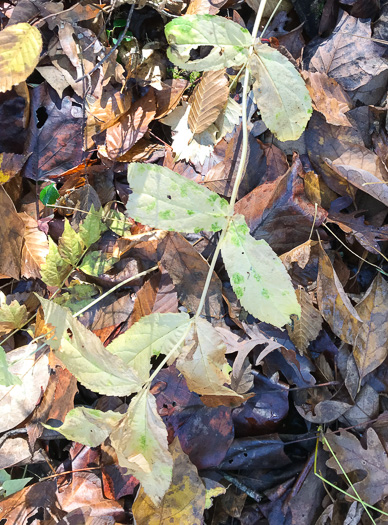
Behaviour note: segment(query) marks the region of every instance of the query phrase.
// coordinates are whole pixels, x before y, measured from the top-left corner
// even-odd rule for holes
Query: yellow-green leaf
[[[20,378],[9,371],[9,367],[7,359],[6,354],[2,346],[0,346],[0,385],[7,387],[14,385],[21,385],[22,383]]]
[[[235,215],[230,224],[221,249],[222,256],[234,290],[243,307],[250,313],[262,321],[281,327],[289,322],[292,314],[300,315],[301,309],[296,297],[290,278],[280,259],[264,240],[256,240],[250,235],[248,227],[242,215]]]
[[[104,412],[84,407],[78,407],[68,412],[63,423],[60,427],[53,427],[44,423],[43,426],[59,432],[71,441],[74,441],[90,447],[95,447],[101,444],[109,435],[115,427],[124,416],[124,415],[117,412],[110,411]]]
[[[249,60],[249,68],[255,80],[253,87],[254,97],[264,122],[279,140],[284,141],[298,139],[304,130],[312,113],[311,98],[302,78],[290,61],[278,51],[270,46],[259,43],[255,45],[255,51]]]
[[[107,253],[100,251],[93,251],[86,254],[81,264],[78,268],[88,275],[94,276],[98,276],[110,270],[113,266],[119,259],[114,257],[109,256]]]
[[[38,64],[40,55],[42,48],[42,39],[40,31],[37,28],[26,23],[20,23],[5,27],[0,33],[0,92],[5,92],[26,79],[33,71]]]
[[[167,354],[174,346],[184,334],[190,322],[190,318],[188,314],[182,313],[155,313],[143,317],[128,330],[124,333],[118,336],[106,349],[117,355],[129,366],[136,370],[140,378],[145,382],[148,378],[151,365],[150,360],[153,355]]]
[[[102,220],[102,216],[103,212],[102,208],[95,210],[93,203],[84,221],[81,223],[78,234],[80,238],[84,244],[87,249],[95,242],[99,239],[102,233],[107,229]]]
[[[2,303],[0,309],[0,333],[6,333],[11,331],[15,329],[19,329],[24,326],[28,319],[28,314],[27,309],[25,305],[21,305],[17,300],[13,300],[10,304]]]
[[[53,240],[49,236],[48,240],[49,244],[49,251],[45,262],[41,268],[41,275],[43,282],[49,286],[53,286],[60,287],[67,276],[72,269],[72,266],[63,259],[59,253],[58,247]]]
[[[110,435],[111,443],[116,452],[120,466],[127,468],[129,473],[134,475],[140,482],[144,490],[155,505],[159,504],[169,487],[172,479],[172,457],[168,450],[167,435],[167,429],[157,411],[155,397],[146,390],[143,390],[133,398],[124,419]]]
[[[74,231],[67,219],[65,219],[64,227],[64,231],[59,241],[58,246],[58,250],[61,257],[68,263],[75,267],[78,263],[83,251],[84,247],[82,240],[79,234]]]

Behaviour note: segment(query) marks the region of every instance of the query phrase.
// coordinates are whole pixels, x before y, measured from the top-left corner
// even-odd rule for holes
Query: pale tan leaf
[[[0,207],[2,214],[2,219],[0,222],[0,250],[1,254],[0,263],[0,278],[4,278],[11,277],[15,279],[20,279],[21,261],[21,254],[24,231],[24,225],[16,211],[14,204],[9,196],[1,186],[0,189]]]
[[[133,505],[132,510],[137,525],[159,525],[163,524],[178,525],[186,524],[195,525],[203,523],[203,513],[205,508],[206,498],[206,492],[204,484],[198,474],[197,468],[191,463],[188,456],[183,452],[178,438],[176,437],[170,446],[169,449],[173,459],[173,469],[171,485],[160,504],[156,506],[151,499],[145,492],[142,487],[138,493],[136,499]]]
[[[24,237],[24,243],[22,251],[22,264],[21,273],[23,277],[30,278],[41,278],[40,268],[46,260],[49,250],[49,246],[46,234],[39,230],[37,221],[24,212],[19,214],[25,226]]]
[[[319,267],[317,285],[317,296],[319,309],[323,317],[330,326],[335,335],[349,344],[353,344],[355,338],[362,323],[362,320],[345,292],[342,285],[335,272],[328,256],[320,245],[319,258]]]
[[[167,435],[167,429],[158,413],[154,396],[145,390],[143,390],[134,397],[124,418],[117,428],[113,431],[110,437],[112,445],[116,452],[120,466],[124,467],[140,481],[144,490],[155,505],[159,505],[170,485],[172,477],[172,457],[168,450]]]
[[[218,117],[225,107],[228,99],[229,91],[227,78],[225,74],[225,69],[218,71],[209,71],[204,73],[200,82],[194,91],[190,100],[191,108],[188,117],[188,124],[193,134],[198,134],[203,132],[212,124],[216,121]]]
[[[25,80],[33,71],[38,64],[40,55],[42,48],[42,38],[40,32],[37,28],[26,23],[22,23],[8,26],[0,32],[0,92],[4,92]]]
[[[361,379],[370,372],[376,369],[385,359],[388,353],[388,284],[379,272],[367,291],[362,301],[356,306],[356,310],[363,322],[355,338],[353,355],[357,365]]]
[[[319,311],[313,305],[310,295],[303,289],[299,289],[295,291],[298,302],[301,306],[301,314],[299,318],[294,317],[292,326],[288,325],[286,327],[291,340],[302,355],[306,351],[310,342],[316,339],[322,327],[323,320]]]

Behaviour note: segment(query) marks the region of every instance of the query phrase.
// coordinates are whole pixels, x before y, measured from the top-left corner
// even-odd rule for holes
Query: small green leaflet
[[[3,386],[9,387],[13,385],[21,385],[22,383],[20,378],[9,371],[9,366],[7,361],[6,354],[2,346],[0,346],[0,385],[5,385]]]
[[[281,261],[264,240],[256,240],[250,235],[248,227],[242,215],[235,215],[229,226],[228,230],[221,248],[221,253],[235,293],[242,305],[247,311],[260,320],[281,327],[290,322],[290,315],[295,314],[300,316],[301,309],[296,297],[290,278]]]
[[[159,503],[170,486],[172,475],[173,460],[168,449],[167,434],[167,429],[157,411],[155,397],[146,390],[143,390],[133,398],[126,414],[122,421],[110,435],[111,444],[117,453],[119,465],[128,468],[129,473],[133,474],[140,482],[144,490],[155,504]]]
[[[248,30],[236,23],[222,17],[205,14],[206,15],[187,15],[175,18],[165,26],[165,33],[169,46],[167,53],[168,58],[176,65],[188,71],[202,71],[219,70],[225,68],[242,65],[248,59],[248,50],[252,43],[252,37]],[[206,58],[190,60],[190,52],[200,46],[214,46]]]
[[[284,141],[298,139],[306,127],[312,113],[311,98],[302,78],[290,61],[277,50],[266,45],[259,43],[255,45],[254,52],[249,61],[249,68],[252,75],[255,79],[253,86],[253,92],[255,100],[262,116],[263,121],[279,140]]]
[[[47,343],[55,350],[58,357],[81,384],[92,390],[101,394],[122,396],[131,394],[140,390],[142,383],[137,375],[133,370],[123,363],[121,359],[108,351],[103,345],[99,338],[73,317],[70,311],[53,302],[37,296],[42,304],[46,324],[55,328],[55,333]]]
[[[23,489],[33,478],[30,477],[26,478],[15,479],[11,480],[11,475],[6,472],[6,470],[0,470],[0,497],[8,497]]]
[[[21,329],[26,323],[28,319],[28,312],[26,306],[21,304],[17,300],[13,300],[10,304],[5,303],[6,299],[3,293],[0,292],[1,307],[0,308],[0,333],[11,331],[15,329]]]
[[[169,352],[184,334],[190,322],[190,318],[188,314],[182,313],[177,314],[173,313],[155,313],[143,317],[128,330],[124,333],[118,336],[112,343],[108,345],[107,350],[117,355],[122,359],[124,363],[136,370],[140,378],[144,381],[148,379],[151,366],[150,360],[153,355],[165,354]]]
[[[42,189],[39,196],[40,200],[45,206],[50,205],[54,205],[59,197],[60,197],[60,195],[56,188],[55,184],[50,184]]]
[[[78,407],[68,412],[63,423],[60,427],[53,427],[46,424],[41,424],[46,428],[54,430],[59,432],[69,440],[77,442],[90,447],[96,447],[105,441],[105,440],[124,416],[123,414],[111,411],[103,412],[99,410],[90,409],[85,407]]]
[[[129,197],[127,204],[128,214],[139,223],[170,231],[191,232],[197,233],[203,230],[210,231],[219,231],[226,225],[228,204],[226,200],[204,187],[166,168],[149,164],[131,163],[128,169],[128,181],[133,192]]]

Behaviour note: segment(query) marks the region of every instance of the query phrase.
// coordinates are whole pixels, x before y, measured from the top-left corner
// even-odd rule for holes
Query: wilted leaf
[[[379,272],[367,291],[362,301],[357,304],[356,309],[357,313],[363,322],[354,338],[354,350],[353,354],[360,374],[360,379],[362,379],[370,372],[376,369],[386,359],[388,352],[388,284]]]
[[[184,313],[154,313],[142,318],[124,333],[118,336],[107,348],[108,351],[119,356],[124,363],[134,369],[140,378],[144,381],[148,379],[151,366],[150,360],[152,356],[161,354],[167,354],[174,346],[184,334],[190,323],[190,319],[188,315]]]
[[[325,433],[325,437],[336,455],[342,467],[346,473],[357,471],[363,471],[363,478],[361,481],[353,482],[353,486],[362,500],[371,505],[372,505],[385,498],[388,494],[388,460],[386,452],[376,433],[371,427],[366,430],[367,448],[365,449],[354,435],[345,430],[341,430],[340,435],[330,432]],[[331,468],[336,470],[337,474],[342,474],[342,470],[333,456],[325,463]],[[355,495],[351,487],[346,490],[351,494]]]
[[[53,427],[47,424],[42,424],[45,427],[59,432],[69,440],[77,442],[90,447],[96,447],[104,441],[125,415],[110,410],[105,412],[84,407],[78,407],[68,412],[63,423],[60,427]]]
[[[49,251],[44,263],[41,267],[41,278],[47,285],[52,286],[61,287],[64,279],[68,276],[69,272],[72,270],[72,266],[63,259],[59,253],[58,247],[53,240],[49,236],[48,240],[49,246]]]
[[[22,251],[22,264],[21,273],[23,277],[30,278],[41,278],[41,274],[40,270],[48,255],[49,251],[49,243],[46,234],[39,230],[37,221],[24,212],[19,214],[25,225],[24,238],[24,243]]]
[[[334,333],[341,339],[349,344],[353,344],[359,329],[362,323],[362,320],[351,303],[340,282],[328,256],[320,245],[319,258],[319,268],[317,284],[317,296],[319,309],[323,317],[329,325]]]
[[[195,312],[199,304],[203,288],[209,269],[209,264],[185,238],[177,233],[169,232],[158,246],[158,256],[160,253],[160,263],[170,276],[174,284],[178,294],[179,300],[190,312]],[[217,275],[213,273],[204,307],[204,314],[211,317],[220,318],[222,314],[222,285]]]
[[[26,306],[23,304],[19,304],[18,300],[13,300],[9,305],[3,300],[4,294],[1,293],[2,297],[0,297],[1,304],[0,311],[0,333],[5,333],[9,332],[13,330],[22,328],[26,323],[28,319],[28,314]]]
[[[133,192],[129,197],[127,203],[128,214],[138,222],[155,227],[167,230],[176,230],[185,232],[216,231],[222,229],[226,222],[227,201],[205,188],[166,168],[155,165],[132,163],[128,169],[128,181]]]
[[[189,389],[203,396],[202,401],[207,404],[206,397],[213,398],[219,401],[215,404],[225,404],[229,405],[229,397],[234,404],[241,404],[245,398],[224,385],[231,383],[229,366],[225,357],[226,346],[222,339],[209,322],[199,318],[195,323],[185,341],[185,346],[182,350],[176,363],[176,367],[184,375]],[[212,402],[209,406],[215,406]]]
[[[167,437],[167,429],[157,412],[155,398],[147,391],[142,391],[132,399],[128,410],[123,420],[110,436],[111,443],[117,454],[120,466],[127,467],[129,473],[133,474],[140,482],[144,490],[154,504],[159,505],[170,485],[172,477],[172,467],[173,463],[171,455],[168,450]]]
[[[48,359],[47,355],[41,354],[38,358],[34,352],[37,348],[36,344],[30,344],[7,353],[6,356],[9,372],[21,380],[19,381],[14,381],[8,386],[0,385],[0,409],[1,413],[0,426],[0,432],[6,431],[18,425],[26,419],[34,409],[47,385],[49,378],[49,372]]]
[[[42,48],[42,38],[40,32],[37,27],[24,23],[6,26],[0,33],[0,93],[9,90],[14,86],[25,80],[33,71],[38,64],[40,55]]]
[[[253,93],[264,122],[279,140],[284,141],[298,139],[304,130],[312,113],[311,98],[302,78],[289,60],[275,49],[259,42],[255,47],[255,53],[250,57],[249,68],[254,78]]]
[[[190,461],[188,457],[182,450],[178,438],[175,438],[169,449],[173,459],[172,481],[169,489],[166,493],[161,502],[156,506],[151,499],[145,492],[142,487],[138,493],[132,508],[133,515],[138,525],[159,525],[163,523],[174,525],[180,525],[184,523],[195,525],[203,523],[203,514],[205,507],[205,487],[200,477],[196,468]]]
[[[252,42],[252,38],[248,30],[233,22],[221,17],[209,15],[186,15],[173,20],[165,26],[165,34],[170,47],[166,50],[168,58],[176,65],[184,69],[192,71],[202,71],[219,70],[223,68],[237,66],[243,64],[247,58],[249,48]],[[190,60],[190,51],[200,46],[212,46],[210,53],[204,58]]]
[[[66,367],[78,380],[82,384],[93,391],[108,395],[128,395],[139,390],[142,384],[136,373],[123,363],[121,359],[108,351],[103,345],[98,337],[85,327],[71,315],[70,311],[39,296],[44,313],[46,324],[54,328],[56,333],[49,335],[48,345],[55,350],[56,354]]]
[[[310,342],[315,340],[317,338],[322,326],[323,319],[320,313],[313,305],[310,295],[303,289],[299,289],[295,292],[299,303],[301,306],[301,314],[299,318],[294,318],[291,326],[287,325],[287,330],[291,340],[302,354],[306,352]]]
[[[218,117],[225,107],[229,96],[228,80],[225,74],[225,70],[205,72],[200,82],[194,91],[190,100],[191,108],[188,117],[188,124],[193,134],[197,134],[203,132],[212,124],[216,121]]]
[[[242,215],[235,215],[229,226],[221,251],[226,268],[230,277],[234,292],[244,308],[260,320],[280,327],[289,322],[292,314],[300,315],[300,306],[296,298],[289,276],[281,261],[264,240],[255,240],[249,233],[249,229]]]

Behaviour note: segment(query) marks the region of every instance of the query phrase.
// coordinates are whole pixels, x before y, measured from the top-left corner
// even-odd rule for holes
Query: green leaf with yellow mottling
[[[64,279],[66,278],[72,269],[72,265],[63,259],[59,252],[58,247],[53,240],[49,236],[48,240],[49,244],[49,251],[45,261],[41,268],[41,277],[44,283],[51,286],[61,287]]]
[[[84,245],[81,236],[74,231],[67,219],[65,219],[64,227],[64,231],[59,241],[58,246],[59,253],[63,259],[74,267],[77,265],[82,254],[84,249]]]
[[[133,398],[124,418],[115,430],[110,435],[111,444],[115,450],[118,458],[119,465],[127,468],[129,473],[135,476],[140,482],[144,490],[155,505],[159,504],[169,487],[172,479],[172,457],[168,450],[167,429],[158,413],[154,396],[147,390],[143,390]]]
[[[300,306],[298,302],[289,276],[281,261],[265,240],[256,240],[250,235],[248,227],[242,215],[235,215],[230,224],[221,249],[222,256],[231,281],[233,289],[242,306],[250,313],[262,321],[281,327],[289,322],[292,314],[300,315]]]
[[[219,70],[230,67],[242,65],[247,60],[249,48],[252,42],[252,37],[248,30],[236,23],[223,17],[204,14],[200,15],[187,15],[175,18],[165,26],[165,34],[170,47],[166,50],[168,58],[176,65],[183,69],[191,71],[202,71]],[[212,46],[211,50],[206,57],[192,60],[190,52],[200,46]]]
[[[170,231],[190,232],[209,231],[219,231],[226,225],[227,219],[226,215],[228,207],[227,201],[208,189],[166,168],[149,164],[131,163],[128,169],[128,181],[133,192],[129,197],[127,204],[128,214],[138,222],[154,227]]]

